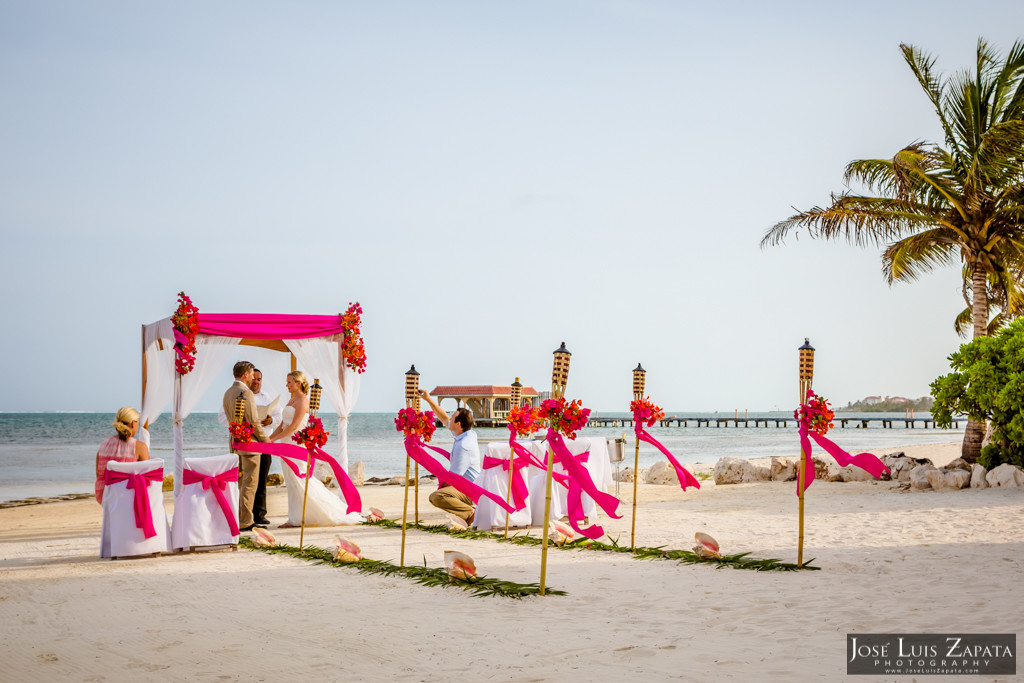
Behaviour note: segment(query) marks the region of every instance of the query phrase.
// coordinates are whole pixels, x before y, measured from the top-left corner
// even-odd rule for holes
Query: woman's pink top
[[[105,475],[108,461],[133,462],[137,460],[136,453],[136,438],[130,437],[123,442],[117,435],[108,438],[99,446],[96,472],[97,478],[95,484],[95,495],[98,502],[102,504],[102,498],[105,485]]]

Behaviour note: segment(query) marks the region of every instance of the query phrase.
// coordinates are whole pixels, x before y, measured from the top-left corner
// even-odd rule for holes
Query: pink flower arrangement
[[[345,365],[358,373],[363,373],[366,369],[366,357],[364,343],[360,332],[362,309],[359,302],[351,303],[345,314],[343,314],[341,322],[344,334],[344,340],[342,344],[342,353]]]
[[[812,390],[808,390],[807,401],[794,411],[794,418],[798,420],[802,427],[821,436],[826,435],[829,430],[833,428],[834,413],[831,409],[828,401],[824,398],[815,394]]]
[[[184,343],[176,334],[175,350],[179,353],[175,354],[175,367],[178,374],[185,375],[191,372],[194,367],[196,350],[195,339],[199,329],[198,310],[193,304],[190,298],[182,291],[178,293],[179,306],[171,317],[173,328],[185,338]]]
[[[241,443],[247,443],[251,441],[253,436],[254,430],[253,426],[248,422],[239,422],[231,421],[229,424],[229,430],[233,441]]]
[[[539,417],[548,421],[551,428],[557,432],[564,435],[571,440],[576,439],[576,432],[584,427],[589,419],[590,409],[582,408],[581,401],[577,400],[568,403],[563,397],[558,399],[548,399],[542,402],[539,412]]]
[[[436,429],[434,412],[430,411],[419,412],[410,406],[399,411],[398,416],[394,421],[396,426],[396,430],[402,432],[407,436],[418,436],[425,442],[429,443]]]
[[[521,406],[512,409],[508,414],[507,419],[508,423],[515,429],[517,436],[522,437],[526,437],[544,428],[544,421],[539,414],[540,408],[536,407]]]
[[[307,427],[294,433],[291,437],[292,441],[309,449],[316,448],[322,448],[327,442],[330,433],[324,430],[322,422],[318,417],[309,417]]]
[[[633,414],[636,421],[645,423],[648,427],[652,426],[665,417],[664,411],[658,406],[649,400],[649,396],[643,399],[635,400],[630,403],[630,410]]]

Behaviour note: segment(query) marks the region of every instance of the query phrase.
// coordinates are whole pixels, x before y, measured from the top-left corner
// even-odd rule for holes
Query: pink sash
[[[235,514],[225,494],[226,487],[229,483],[238,481],[238,469],[234,468],[217,475],[208,475],[189,469],[183,469],[183,485],[202,483],[203,489],[208,491],[212,486],[214,495],[225,517],[232,535],[238,536],[240,532]]]
[[[360,512],[362,507],[361,498],[356,487],[349,476],[340,465],[335,458],[317,447],[308,450],[296,444],[280,443],[249,442],[244,443],[234,442],[233,447],[237,450],[254,453],[264,453],[278,456],[299,478],[305,478],[305,472],[299,469],[299,464],[306,465],[309,454],[312,454],[313,459],[325,462],[330,466],[340,489],[347,503],[347,513]]]
[[[530,462],[524,459],[517,453],[512,453],[514,459],[504,459],[485,456],[482,465],[484,469],[499,467],[508,472],[510,465],[513,469],[511,480],[512,497],[515,512],[525,508],[528,495],[528,487],[523,476],[523,469],[529,466]]]
[[[661,452],[665,455],[669,462],[676,472],[681,488],[684,492],[688,486],[690,486],[700,489],[699,481],[686,469],[677,460],[664,446],[650,435],[644,428],[643,421],[637,418],[634,412],[634,425],[635,433],[638,439],[656,447]],[[638,476],[635,472],[633,476]]]
[[[425,444],[418,437],[409,435],[405,439],[405,449],[410,458],[422,466],[431,474],[435,476],[440,484],[447,484],[452,486],[472,500],[475,505],[483,495],[492,500],[500,507],[510,513],[515,511],[501,496],[486,490],[461,476],[448,471],[434,458],[425,450],[429,448],[450,460],[450,454],[443,449]]]
[[[811,454],[812,449],[809,438],[813,440],[835,459],[838,464],[843,467],[852,465],[864,470],[877,479],[885,472],[891,471],[876,456],[867,452],[851,455],[825,437],[801,427],[799,431],[801,447],[804,455],[805,472],[804,477],[804,491],[815,479],[815,470]],[[797,480],[797,495],[800,494],[799,474]]]
[[[105,485],[109,486],[127,480],[126,488],[134,490],[134,511],[137,528],[141,528],[146,539],[156,536],[156,532],[152,515],[148,493],[149,484],[163,481],[163,468],[156,469],[141,473],[134,473],[115,471],[108,468],[105,473]]]
[[[599,490],[593,482],[587,469],[569,451],[561,435],[549,428],[546,437],[554,453],[555,458],[567,472],[569,481],[568,486],[567,505],[570,525],[574,530],[588,538],[595,539],[600,538],[604,533],[603,528],[595,524],[582,530],[578,524],[584,519],[581,494],[586,492],[604,512],[613,518],[618,519],[622,516],[617,514],[619,500],[610,494]]]

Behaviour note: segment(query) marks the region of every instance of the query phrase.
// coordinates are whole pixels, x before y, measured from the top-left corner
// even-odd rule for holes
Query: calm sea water
[[[0,501],[74,493],[89,493],[93,491],[95,454],[99,444],[112,433],[113,414],[99,413],[0,413]],[[787,428],[654,427],[649,430],[683,463],[712,462],[727,456],[751,458],[774,456],[796,457],[800,452],[793,421]],[[394,413],[354,413],[349,420],[349,462],[364,461],[366,477],[396,475],[404,470],[405,455],[400,434],[394,430]],[[876,423],[867,429],[837,428],[830,436],[847,450],[867,451],[906,445],[946,442],[963,438],[962,422],[960,430],[905,429],[900,422],[893,429],[883,429]],[[193,413],[184,422],[185,455],[216,455],[226,452],[227,431],[212,413]],[[151,456],[173,460],[171,420],[165,415],[151,426]],[[581,435],[613,437],[631,433],[631,428],[586,428]],[[648,467],[662,457],[651,447],[641,444],[640,467]],[[504,429],[479,429],[480,440],[507,440],[508,431]],[[437,430],[433,443],[449,449],[453,438],[446,430]],[[336,431],[336,415],[321,413],[326,429]],[[903,418],[903,414],[848,414],[852,416]],[[750,413],[750,417],[788,417],[784,412],[770,413]],[[328,452],[337,453],[333,432],[327,447]],[[703,413],[699,416],[732,417],[727,414]],[[632,439],[627,449],[627,461],[632,461]],[[276,458],[271,472],[281,471]],[[602,416],[625,415],[601,412]]]

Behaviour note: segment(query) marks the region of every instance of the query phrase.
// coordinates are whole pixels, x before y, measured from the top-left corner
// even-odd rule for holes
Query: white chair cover
[[[590,451],[586,467],[597,488],[605,492],[612,480],[607,443],[605,437],[578,437],[576,440],[565,440],[570,452],[575,456]],[[546,474],[542,471],[536,470],[530,477],[530,505],[534,525],[540,525],[544,517]],[[558,520],[567,515],[567,489],[553,481],[550,519]],[[585,493],[581,496],[584,515],[592,521],[596,516],[597,507],[593,499]],[[554,471],[564,473],[564,469],[557,462]],[[541,459],[546,463],[546,452]]]
[[[174,522],[172,529],[172,546],[176,549],[204,546],[237,544],[239,536],[232,533],[228,522],[212,488],[204,489],[201,482],[183,485],[175,497]],[[239,467],[238,455],[229,453],[220,456],[184,458],[183,469],[190,469],[204,475],[214,476]],[[238,483],[236,476],[226,485],[224,493],[230,506],[236,527],[238,523]]]
[[[489,498],[481,497],[477,505],[474,521],[474,525],[477,529],[486,530],[496,527],[504,529],[506,512]],[[483,469],[476,483],[486,490],[496,493],[507,500],[508,482],[509,471],[500,466]],[[530,503],[530,498],[528,495],[525,508],[509,515],[509,527],[530,526],[533,518]],[[510,448],[507,443],[492,442],[487,444],[484,458],[496,458],[508,461]],[[543,449],[536,441],[522,444],[543,461]],[[521,471],[528,485],[531,472],[540,471],[532,466]],[[542,513],[538,519],[543,517]]]
[[[111,557],[128,557],[170,551],[170,536],[162,489],[162,481],[155,481],[148,486],[147,492],[156,535],[146,540],[143,530],[138,528],[134,511],[135,491],[128,488],[128,481],[105,486],[103,498],[103,514],[100,556],[104,558]],[[137,474],[163,468],[164,462],[161,458],[135,462],[120,462],[112,461],[107,464],[107,469],[111,471]]]

